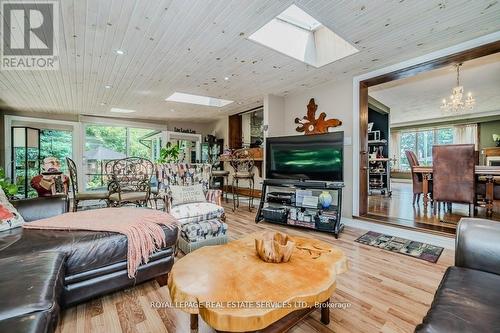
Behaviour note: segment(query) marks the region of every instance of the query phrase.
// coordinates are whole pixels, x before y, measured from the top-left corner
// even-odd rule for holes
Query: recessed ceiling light
[[[116,53],[116,54],[120,55],[124,55],[125,53],[125,51],[119,49],[115,51]]]
[[[104,87],[105,89],[109,89],[113,86],[109,85],[105,85]]]
[[[101,102],[100,105],[103,106],[107,105],[107,103],[103,102]]]
[[[133,113],[137,111],[134,110],[118,108],[112,108],[111,107],[110,112],[119,113]]]
[[[175,92],[165,100],[169,101],[185,103],[201,105],[207,106],[222,107],[227,105],[233,103],[233,101],[216,98],[205,96]]]
[[[170,109],[170,112],[175,112],[175,109]]]
[[[229,79],[229,77],[224,77],[224,80],[228,81]]]

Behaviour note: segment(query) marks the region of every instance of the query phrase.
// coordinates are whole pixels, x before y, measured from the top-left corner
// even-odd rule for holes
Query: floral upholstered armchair
[[[169,213],[171,209],[172,199],[172,195],[170,190],[170,186],[188,186],[198,184],[202,185],[207,201],[220,206],[222,203],[222,191],[217,189],[209,189],[210,181],[211,165],[206,163],[205,164],[197,163],[166,163],[157,165],[157,178],[160,185],[159,186],[165,193],[166,198],[164,209]]]
[[[179,249],[186,253],[206,245],[226,244],[227,240],[227,225],[225,221],[224,209],[221,205],[222,201],[222,191],[209,189],[211,165],[206,164],[168,163],[157,165],[157,177],[165,192],[165,210],[175,217],[181,225],[181,231],[179,239]],[[189,193],[185,197],[181,193]]]

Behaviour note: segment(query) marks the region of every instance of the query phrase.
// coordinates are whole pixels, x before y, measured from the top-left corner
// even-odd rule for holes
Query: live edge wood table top
[[[260,330],[286,317],[305,309],[312,309],[319,304],[328,300],[335,290],[337,274],[347,271],[347,259],[342,251],[322,241],[294,236],[292,240],[297,243],[289,262],[285,263],[267,263],[258,258],[255,252],[255,238],[260,234],[252,234],[243,238],[224,245],[203,247],[178,260],[169,275],[168,285],[173,305],[191,314],[191,320],[199,314],[208,325],[219,331],[239,332]]]

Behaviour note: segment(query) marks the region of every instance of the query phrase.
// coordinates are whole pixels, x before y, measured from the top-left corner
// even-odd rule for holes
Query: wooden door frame
[[[358,168],[358,179],[354,178],[353,187],[359,190],[354,192],[353,216],[358,216],[360,217],[368,215],[368,179],[367,175],[368,153],[368,136],[367,132],[368,122],[368,87],[396,80],[413,76],[418,74],[489,55],[500,52],[500,33],[494,33],[471,41],[417,58],[383,69],[354,78],[353,83],[353,116],[355,120],[359,118],[359,128],[354,121],[355,130],[357,126],[359,131],[359,136],[354,138],[357,142],[353,148],[353,159],[354,169]]]

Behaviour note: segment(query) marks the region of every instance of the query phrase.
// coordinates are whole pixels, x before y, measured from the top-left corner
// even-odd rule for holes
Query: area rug
[[[406,255],[433,263],[437,262],[444,249],[443,247],[436,246],[422,242],[414,241],[403,238],[392,236],[371,231],[369,231],[354,241],[359,243]]]

